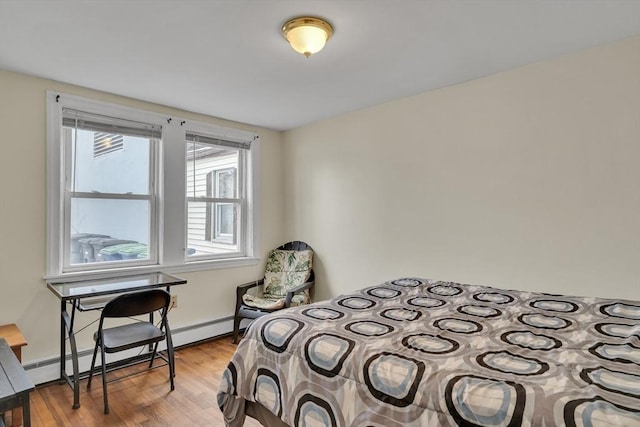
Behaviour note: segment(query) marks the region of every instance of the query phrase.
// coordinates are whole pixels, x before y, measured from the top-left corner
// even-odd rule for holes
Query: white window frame
[[[259,141],[256,134],[248,132],[133,108],[47,90],[47,262],[45,278],[49,279],[98,278],[160,270],[174,273],[232,267],[254,265],[261,260],[254,255],[258,247],[258,211]],[[155,203],[156,213],[155,218],[151,218],[151,232],[155,234],[157,257],[143,265],[139,263],[100,263],[88,264],[91,268],[75,267],[65,269],[65,237],[64,226],[66,213],[65,202],[64,151],[62,147],[62,112],[64,108],[162,126],[162,136],[157,152],[157,199]],[[247,193],[245,215],[243,249],[242,253],[232,258],[223,258],[187,261],[186,246],[187,237],[186,228],[185,140],[186,130],[198,132],[233,141],[251,141],[251,149],[247,152],[246,185]]]
[[[62,204],[63,220],[61,229],[62,273],[84,272],[99,269],[111,270],[126,267],[157,265],[159,257],[158,253],[159,207],[159,176],[158,172],[159,158],[159,147],[160,141],[154,139],[150,142],[149,153],[149,175],[148,194],[135,194],[127,193],[123,194],[80,192],[73,190],[72,162],[72,155],[73,151],[70,146],[70,141],[66,144],[63,136],[60,144],[62,169],[64,185],[61,191],[63,200]],[[73,199],[135,200],[149,201],[149,258],[143,260],[111,261],[103,263],[89,265],[85,264],[72,264],[69,258],[70,252],[64,249],[70,247],[70,240],[71,232],[68,228],[71,223],[71,207]],[[71,109],[65,106],[61,109],[64,116],[64,109]],[[69,131],[62,129],[62,134]]]

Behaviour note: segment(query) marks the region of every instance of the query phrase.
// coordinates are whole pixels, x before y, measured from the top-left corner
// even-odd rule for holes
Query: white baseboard
[[[233,316],[227,316],[204,323],[180,328],[172,329],[172,338],[174,347],[177,347],[220,336],[231,333],[233,329]],[[37,385],[53,381],[60,378],[60,372],[59,357],[54,357],[31,363],[24,366],[27,373],[33,383]],[[82,349],[78,351],[79,372],[87,372],[90,368],[93,351],[93,347],[89,349]],[[134,350],[125,351],[108,355],[107,359],[108,363],[125,359],[140,354],[141,349],[132,349]],[[66,370],[67,374],[71,375],[73,371],[72,364],[69,355],[67,355]],[[167,347],[160,343],[159,348],[162,350]],[[244,328],[246,320],[240,325]],[[98,354],[98,363],[100,357]]]

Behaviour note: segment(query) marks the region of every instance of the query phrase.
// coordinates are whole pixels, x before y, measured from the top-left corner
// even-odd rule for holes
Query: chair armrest
[[[288,290],[285,299],[285,308],[291,307],[289,306],[294,295],[294,294],[298,293],[304,290],[309,289],[313,286],[315,282],[314,277],[310,277],[310,280],[302,284]]]
[[[243,296],[242,295],[246,294],[248,290],[255,287],[260,286],[264,284],[264,278],[262,278],[262,279],[250,282],[245,283],[237,286],[236,291],[236,295],[241,298]]]
[[[242,296],[247,293],[249,289],[260,286],[264,284],[264,278],[258,280],[250,282],[245,283],[237,286],[236,291],[236,300],[235,315],[237,315],[242,305]]]

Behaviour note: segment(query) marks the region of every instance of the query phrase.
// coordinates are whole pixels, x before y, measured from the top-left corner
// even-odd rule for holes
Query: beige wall
[[[0,324],[17,322],[30,344],[22,351],[25,363],[55,357],[59,354],[59,301],[46,288],[43,278],[45,272],[46,182],[45,90],[53,90],[176,116],[255,132],[260,135],[261,152],[260,165],[260,253],[263,257],[270,248],[280,245],[283,234],[284,200],[281,189],[283,185],[282,160],[282,138],[280,133],[230,122],[50,81],[0,70],[0,196]],[[179,306],[171,315],[172,329],[194,325],[217,319],[232,313],[235,302],[235,285],[258,278],[264,270],[264,261],[254,267],[235,268],[179,274],[189,280],[187,286],[174,289],[179,297]],[[92,347],[93,327],[78,336],[80,350]],[[82,326],[96,318],[94,314],[80,316],[78,326]]]
[[[307,240],[316,250],[317,298],[323,298],[406,275],[517,289],[640,300],[640,36],[616,43],[385,104],[286,132],[285,136],[287,224],[286,236]]]

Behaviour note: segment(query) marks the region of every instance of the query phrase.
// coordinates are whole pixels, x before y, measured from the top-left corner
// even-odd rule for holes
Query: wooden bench
[[[15,408],[22,407],[23,423],[24,427],[30,427],[30,408],[29,393],[34,390],[34,385],[26,373],[10,346],[4,338],[0,338],[0,414]]]

